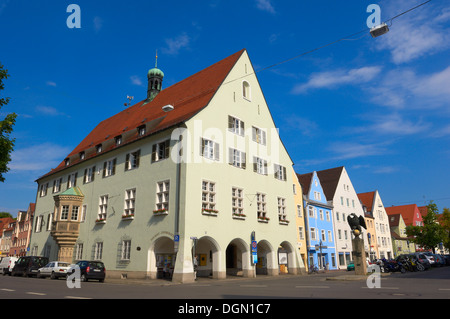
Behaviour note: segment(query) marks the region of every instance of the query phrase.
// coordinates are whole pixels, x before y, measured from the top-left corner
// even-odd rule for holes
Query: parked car
[[[13,268],[15,264],[18,259],[18,257],[5,257],[1,260],[0,265],[0,272],[4,275],[9,274],[7,275],[11,275],[11,271]]]
[[[351,271],[355,270],[355,266],[353,261],[350,261],[347,266],[347,271]]]
[[[446,263],[442,255],[438,254],[434,254],[435,260],[438,267],[446,266],[445,265]]]
[[[91,279],[98,280],[101,282],[103,282],[106,276],[106,269],[103,263],[104,262],[96,261],[81,260],[83,261],[78,261],[75,265],[71,265],[67,272],[69,274],[75,273],[77,266],[80,270],[80,279],[83,283]]]
[[[15,264],[11,272],[13,276],[19,275],[26,276],[30,276],[37,275],[38,269],[46,265],[49,261],[50,260],[46,257],[34,256],[27,256],[23,257],[20,257]]]
[[[54,261],[52,261],[43,267],[38,269],[37,276],[39,278],[45,277],[49,277],[52,279],[57,279],[60,277],[66,277],[67,275],[67,271],[70,267],[70,264],[66,262]]]
[[[446,254],[448,255],[443,255],[446,261],[446,265],[450,265],[450,255]]]
[[[435,266],[435,264],[434,255],[430,252],[425,252],[423,253],[429,261],[431,265],[431,266]]]

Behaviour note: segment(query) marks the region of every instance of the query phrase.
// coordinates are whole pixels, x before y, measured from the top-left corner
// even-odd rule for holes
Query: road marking
[[[26,292],[26,294],[35,295],[43,296],[47,294],[44,293],[30,292]]]
[[[386,289],[397,290],[400,288],[396,287],[384,287],[370,288],[366,286],[367,287],[362,287],[360,288],[367,289]]]
[[[0,290],[5,291],[11,292],[16,291],[12,289],[8,289],[4,288],[5,289],[0,289]]]
[[[63,298],[72,299],[91,299],[93,298],[84,297],[70,296],[66,296]]]
[[[248,284],[250,285],[240,285],[240,287],[251,288],[260,288],[267,287],[267,285],[254,285]]]
[[[437,290],[444,291],[450,291],[450,288],[440,288]]]
[[[331,287],[328,286],[295,286],[295,288],[309,288],[313,289],[316,288],[323,289],[327,289]]]

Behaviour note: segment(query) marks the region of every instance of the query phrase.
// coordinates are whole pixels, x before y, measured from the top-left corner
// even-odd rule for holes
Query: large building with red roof
[[[101,260],[105,263],[108,276],[157,278],[165,273],[177,282],[193,281],[195,275],[223,278],[231,274],[251,277],[260,274],[277,275],[281,266],[292,274],[304,271],[304,266],[297,249],[295,206],[292,189],[293,181],[290,171],[293,163],[280,138],[246,50],[242,50],[167,88],[162,89],[164,73],[156,67],[148,71],[147,98],[100,122],[56,168],[37,179],[38,189],[35,212],[35,224],[30,248],[32,254],[73,262],[83,259]]]

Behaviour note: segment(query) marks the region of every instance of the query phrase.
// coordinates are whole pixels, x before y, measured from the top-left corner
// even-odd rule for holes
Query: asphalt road
[[[355,298],[371,300],[376,299],[450,299],[450,267],[442,267],[423,272],[383,275],[377,280],[372,278],[369,285],[375,284],[375,288],[369,288],[366,278],[357,277],[351,272],[332,272],[325,274],[319,274],[299,276],[285,275],[274,277],[268,277],[264,276],[251,279],[235,278],[223,280],[215,280],[203,278],[192,284],[173,284],[167,281],[159,280],[144,280],[140,281],[124,280],[105,280],[104,284],[96,281],[81,283],[81,288],[68,288],[64,279],[55,280],[4,276],[0,276],[0,299],[130,299],[173,300],[194,302],[206,299],[225,300],[268,300],[317,299],[351,299]]]

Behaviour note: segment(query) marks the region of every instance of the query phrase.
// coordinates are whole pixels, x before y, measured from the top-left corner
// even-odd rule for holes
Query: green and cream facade
[[[176,282],[189,282],[194,279],[193,253],[197,256],[198,264],[197,275],[224,279],[228,273],[252,277],[258,274],[278,275],[281,263],[287,267],[289,273],[298,274],[305,270],[297,248],[296,214],[293,192],[292,162],[280,139],[247,53],[244,50],[207,106],[188,119],[157,133],[102,153],[55,173],[44,176],[38,180],[39,188],[36,201],[35,224],[30,246],[33,253],[47,256],[52,260],[57,260],[60,248],[54,228],[61,222],[73,223],[78,235],[73,244],[72,262],[82,259],[98,259],[105,263],[108,276],[133,278],[156,278],[162,269],[167,268]],[[75,186],[79,196],[77,201],[55,205],[57,197]],[[252,247],[252,233],[257,244],[257,263],[253,264]]]

